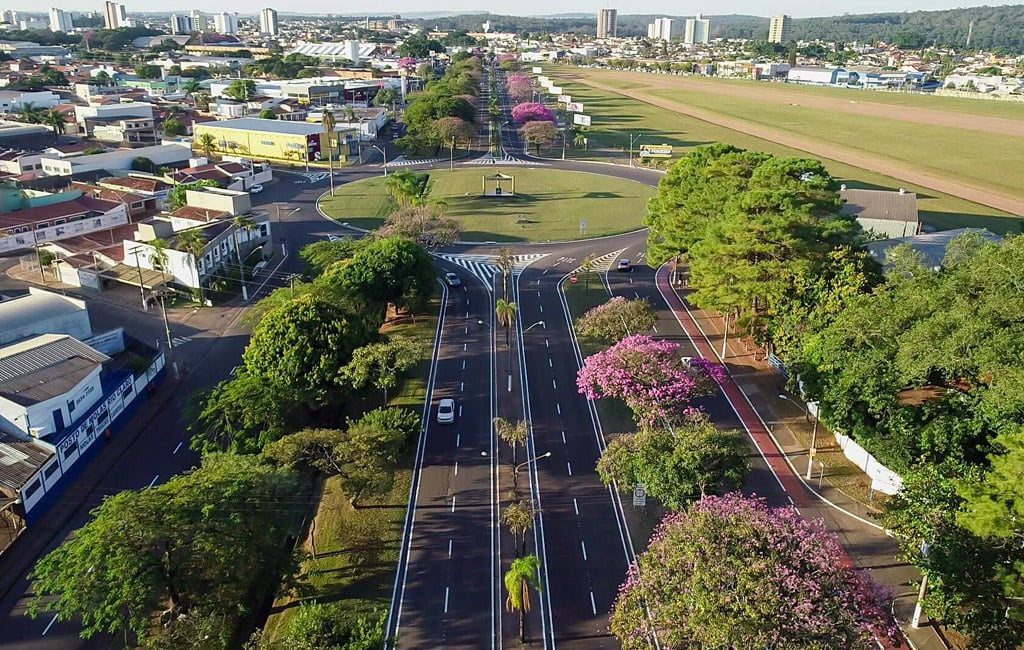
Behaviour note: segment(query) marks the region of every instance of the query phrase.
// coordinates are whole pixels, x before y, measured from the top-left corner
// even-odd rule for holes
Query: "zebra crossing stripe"
[[[492,283],[494,278],[500,271],[495,261],[497,256],[491,255],[475,255],[445,254],[434,254],[440,258],[464,268],[482,281],[489,290],[493,290]],[[513,274],[520,273],[533,262],[547,256],[548,252],[535,254],[519,255],[514,256],[512,270]]]
[[[594,259],[591,266],[591,270],[600,271],[603,264],[606,274],[610,269],[611,264],[627,249],[623,248],[616,251],[611,252]],[[571,272],[574,273],[579,273],[583,267],[582,263]]]

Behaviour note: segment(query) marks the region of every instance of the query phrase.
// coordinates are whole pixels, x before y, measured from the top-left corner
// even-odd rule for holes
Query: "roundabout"
[[[630,180],[591,173],[561,170],[543,167],[493,167],[489,166],[448,170],[431,169],[420,172],[428,175],[427,190],[421,199],[423,203],[458,221],[462,228],[462,239],[466,241],[524,242],[577,240],[626,233],[642,228],[647,200],[656,194],[656,188]],[[376,229],[397,206],[388,196],[385,178],[381,176],[349,183],[336,189],[334,198],[326,194],[318,201],[321,212],[338,222],[369,230]],[[494,192],[499,183],[503,192]]]

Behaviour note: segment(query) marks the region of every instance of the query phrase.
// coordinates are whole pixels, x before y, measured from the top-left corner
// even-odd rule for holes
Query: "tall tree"
[[[217,148],[217,142],[215,137],[209,133],[201,133],[196,140],[196,145],[199,151],[202,152],[205,157],[210,158],[212,157]]]
[[[179,245],[183,252],[187,253],[185,260],[188,265],[194,270],[198,296],[200,304],[205,305],[205,301],[202,281],[199,268],[208,242],[200,235],[200,230],[196,228],[192,228],[178,232],[178,239]]]
[[[513,464],[517,463],[517,447],[525,444],[528,438],[528,427],[526,421],[517,421],[513,422],[496,416],[493,421],[494,427],[499,438],[505,442],[512,448],[513,454]]]
[[[336,129],[336,122],[333,113],[329,110],[324,109],[321,121],[321,125],[327,140],[328,157],[330,178],[330,193],[333,197],[334,195],[333,154],[338,137]]]
[[[530,503],[525,500],[519,500],[508,505],[502,512],[501,521],[520,542],[521,550],[517,548],[517,557],[526,556],[526,536],[533,526],[536,514]]]
[[[507,301],[509,290],[509,283],[511,278],[511,274],[515,261],[515,257],[510,249],[506,247],[502,247],[497,253],[495,261],[496,266],[501,270],[503,282],[503,296]]]
[[[539,560],[535,554],[514,559],[503,580],[507,592],[506,605],[507,611],[519,611],[519,628],[520,642],[526,643],[526,614],[531,610],[530,590],[540,591],[540,582],[538,576],[540,564]]]
[[[414,312],[422,307],[434,292],[435,278],[432,260],[428,252],[419,244],[409,239],[395,237],[375,240],[361,247],[346,265],[341,268],[341,283],[354,299],[370,312],[378,315],[382,324],[386,319],[388,306],[393,304],[396,310],[406,310]]]
[[[580,334],[598,339],[610,343],[615,343],[630,335],[648,332],[657,324],[657,316],[653,308],[644,299],[629,300],[619,295],[602,304],[593,308],[577,319],[576,328]]]
[[[499,299],[496,304],[495,313],[499,325],[506,329],[506,345],[509,350],[509,363],[511,363],[511,356],[510,335],[518,308],[517,303],[508,301],[504,299]]]
[[[806,521],[793,509],[770,509],[763,500],[734,495],[705,498],[691,506],[687,512],[668,515],[653,535],[651,544],[633,563],[612,610],[610,629],[626,650],[647,649],[655,636],[663,646],[703,648],[799,648],[809,650],[870,648],[871,629],[876,626],[895,635],[899,631],[886,611],[891,598],[866,575],[850,567],[838,542],[819,522]]]
[[[41,123],[51,128],[54,134],[54,143],[58,142],[60,137],[66,133],[67,127],[67,120],[62,112],[55,108],[46,112],[41,119]]]
[[[388,391],[397,387],[403,374],[418,363],[421,357],[422,351],[414,339],[402,336],[394,336],[386,341],[365,345],[353,350],[352,359],[343,369],[344,375],[354,388],[360,389],[370,384],[383,392],[383,400],[386,405],[388,398]]]
[[[299,491],[294,473],[267,465],[255,456],[213,455],[205,457],[200,468],[170,479],[166,484],[138,491],[124,491],[109,498],[92,511],[90,521],[37,564],[31,573],[35,594],[28,611],[34,616],[51,609],[64,621],[80,616],[83,637],[130,628],[143,641],[162,634],[163,626],[154,622],[172,621],[192,613],[217,613],[232,620],[240,613],[255,611],[254,588],[292,569],[290,546],[284,543],[294,516],[287,506]]]

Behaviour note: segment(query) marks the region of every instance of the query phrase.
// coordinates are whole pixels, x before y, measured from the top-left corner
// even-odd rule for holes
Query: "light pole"
[[[275,204],[277,212],[277,224],[278,228],[281,228],[281,221],[282,217],[281,212],[281,203],[277,202]],[[282,231],[280,238],[282,250],[282,256],[286,256],[285,243],[285,239]],[[285,216],[290,216],[301,210],[301,207],[297,207],[289,212]]]
[[[816,455],[816,434],[818,426],[818,417],[815,415],[812,431],[812,439],[808,453],[808,461],[806,473],[806,479],[810,480],[812,477],[813,460]],[[789,401],[800,407],[801,405],[786,394],[779,393],[777,398]],[[805,403],[802,407],[805,412],[805,419],[810,416],[809,409]]]
[[[546,328],[545,322],[542,320],[540,320],[526,328],[523,331],[524,334],[534,327],[538,326],[539,325]]]
[[[371,144],[370,146],[378,151],[382,153],[383,159],[384,160],[383,165],[383,174],[385,178],[387,175],[387,157],[385,149],[379,146]]]
[[[455,139],[454,135],[451,139],[450,154],[450,171],[453,171],[454,167],[454,153]]]
[[[564,162],[565,159],[566,143],[566,129],[562,129],[562,154],[561,158]]]
[[[632,167],[634,166],[633,159],[633,154],[632,156],[634,142],[638,141],[644,134],[637,134],[634,139],[634,134],[629,134],[630,141],[629,154],[629,166]]]

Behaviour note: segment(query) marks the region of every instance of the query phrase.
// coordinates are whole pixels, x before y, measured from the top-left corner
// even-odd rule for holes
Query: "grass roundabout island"
[[[481,166],[468,169],[421,171],[428,176],[424,205],[434,205],[447,216],[456,219],[462,226],[462,239],[468,241],[552,241],[582,239],[629,232],[642,227],[648,199],[656,195],[656,188],[632,181],[600,175],[524,166],[508,167]],[[331,218],[360,228],[376,229],[396,206],[387,194],[383,176],[347,184],[336,189],[334,198],[326,195],[320,200],[320,208]],[[502,195],[493,195],[498,181],[485,179],[499,174],[515,178],[515,193],[511,195],[511,180],[501,180]],[[581,220],[585,221],[585,230],[581,228]]]

